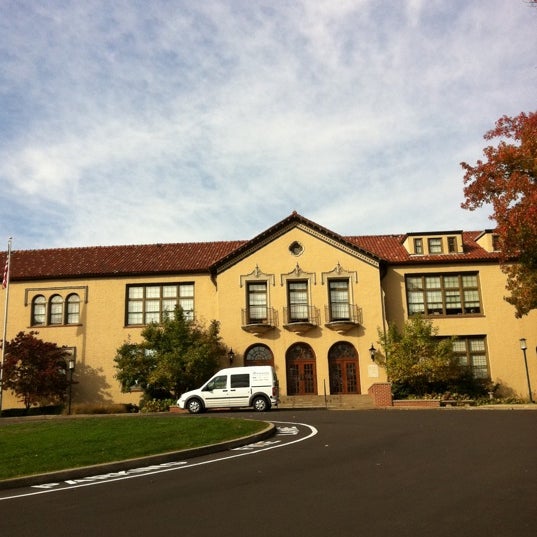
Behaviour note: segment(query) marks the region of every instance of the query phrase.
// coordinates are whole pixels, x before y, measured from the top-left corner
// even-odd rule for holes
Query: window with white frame
[[[172,315],[177,306],[181,307],[186,319],[191,320],[194,318],[194,283],[173,283],[171,284],[135,285],[127,286],[127,325],[143,325],[153,323],[159,323],[167,317]]]

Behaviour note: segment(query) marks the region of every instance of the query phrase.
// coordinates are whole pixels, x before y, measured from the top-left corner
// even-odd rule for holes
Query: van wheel
[[[253,400],[252,405],[255,411],[261,412],[266,411],[270,409],[270,405],[266,399],[267,398],[261,397],[263,396],[258,396]]]
[[[202,412],[203,410],[203,406],[199,399],[194,399],[188,400],[187,407],[188,411],[192,414],[197,414]]]

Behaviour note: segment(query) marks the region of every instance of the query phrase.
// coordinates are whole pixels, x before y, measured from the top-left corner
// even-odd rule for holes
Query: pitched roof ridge
[[[408,234],[404,233],[385,233],[383,234],[377,234],[355,235],[342,235],[342,237],[347,239],[362,238],[383,238],[381,237],[397,238],[404,237]]]
[[[248,242],[244,240],[217,240],[215,241],[196,241],[174,242],[162,242],[135,244],[100,245],[70,246],[40,248],[36,248],[12,250],[12,253],[19,252],[32,253],[45,252],[65,252],[75,250],[101,250],[122,249],[141,248],[169,246],[204,245],[222,245]],[[5,252],[0,252],[0,254],[5,254]]]

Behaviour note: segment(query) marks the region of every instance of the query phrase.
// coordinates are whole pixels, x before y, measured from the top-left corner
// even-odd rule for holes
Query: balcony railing
[[[262,333],[277,326],[277,312],[273,308],[264,306],[252,306],[241,310],[242,324],[242,329],[248,332],[255,333]]]
[[[355,304],[333,304],[325,306],[325,327],[342,332],[363,324],[362,309]],[[278,312],[274,308],[263,306],[252,306],[241,309],[242,330],[256,334],[261,334],[278,326]],[[292,305],[283,308],[283,326],[288,330],[294,332],[304,332],[320,325],[320,313],[318,307],[305,305]]]
[[[284,322],[284,327],[290,331],[301,332],[308,330],[319,325],[320,321],[320,315],[319,310],[315,306],[301,305],[291,305],[291,306],[283,308]]]
[[[362,309],[356,305],[352,304],[343,304],[339,303],[337,304],[332,304],[325,306],[325,317],[326,321],[325,326],[332,329],[340,331],[344,331],[359,325],[363,324]]]

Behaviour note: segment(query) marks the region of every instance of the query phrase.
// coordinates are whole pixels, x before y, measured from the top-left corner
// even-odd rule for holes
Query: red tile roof
[[[13,251],[11,258],[11,280],[22,280],[108,276],[179,273],[200,273],[209,272],[210,268],[217,260],[238,248],[245,241],[190,243],[69,248],[20,251]],[[4,267],[6,253],[4,253],[2,263]]]
[[[463,253],[452,253],[429,255],[411,255],[406,249],[403,244],[407,237],[407,234],[397,235],[359,236],[345,237],[346,240],[354,244],[360,248],[375,255],[389,264],[397,265],[406,264],[424,264],[470,262],[497,262],[499,258],[498,252],[489,252],[485,250],[477,244],[476,239],[483,232],[477,231],[471,232],[462,232],[463,246]]]
[[[225,262],[269,236],[294,223],[309,226],[334,240],[339,240],[387,264],[397,265],[475,262],[498,262],[498,254],[485,251],[475,241],[481,232],[462,232],[464,254],[410,255],[403,245],[407,235],[341,236],[293,212],[290,216],[249,241],[233,241],[92,247],[12,251],[11,280],[27,280],[102,277],[134,275],[165,274],[211,273],[220,263]],[[6,252],[0,256],[0,266],[4,267]]]

